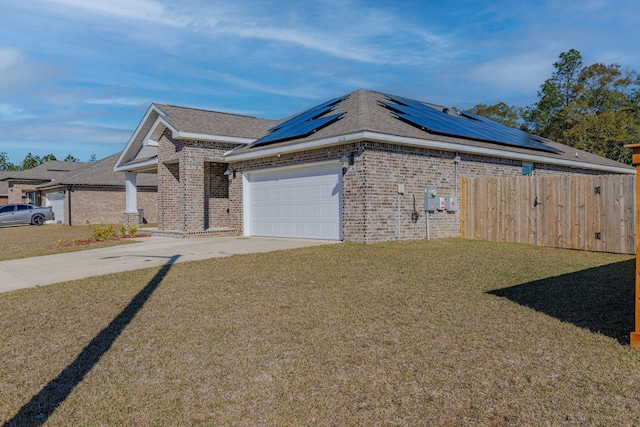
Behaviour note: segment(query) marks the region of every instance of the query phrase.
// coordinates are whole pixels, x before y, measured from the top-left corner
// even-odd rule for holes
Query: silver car
[[[6,204],[4,205],[0,205],[0,225],[26,224],[37,225],[39,226],[43,224],[48,220],[54,220],[54,214],[51,207],[42,207],[31,204]]]

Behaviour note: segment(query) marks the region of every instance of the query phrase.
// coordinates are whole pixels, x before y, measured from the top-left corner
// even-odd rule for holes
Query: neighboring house
[[[4,181],[2,181],[2,179],[11,175],[12,171],[0,171],[0,205],[3,204],[7,204],[8,202],[8,195],[9,191],[8,188],[8,183]]]
[[[126,199],[125,182],[123,174],[114,172],[113,167],[119,153],[94,162],[70,162],[50,161],[29,170],[12,173],[0,180],[9,184],[9,201],[13,203],[24,201],[30,201],[43,206],[52,206],[56,218],[55,222],[69,225],[121,223]],[[156,175],[146,175],[140,179],[137,203],[141,207],[135,222],[157,222],[157,183]]]
[[[429,216],[431,237],[452,237],[460,234],[460,218],[456,202],[461,177],[498,176],[636,173],[632,167],[504,126],[484,118],[443,107],[367,90],[359,90],[279,121],[158,104],[152,104],[117,160],[113,170],[125,173],[128,191],[134,201],[138,174],[158,172],[158,230],[186,236],[207,234],[312,238],[367,242],[425,238],[424,198],[428,186],[437,192],[437,205]],[[135,219],[136,205],[129,203],[125,216]]]

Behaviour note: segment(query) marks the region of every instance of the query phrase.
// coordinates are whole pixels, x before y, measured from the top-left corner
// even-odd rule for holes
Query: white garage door
[[[249,199],[245,206],[245,216],[248,220],[249,235],[260,236],[307,238],[342,240],[342,197],[341,164],[328,165],[291,169],[274,170],[267,172],[246,173],[249,190]]]
[[[51,223],[56,223],[61,224],[64,219],[64,195],[60,193],[56,192],[46,193],[46,201],[45,206],[51,206],[54,214],[55,220],[47,222]]]

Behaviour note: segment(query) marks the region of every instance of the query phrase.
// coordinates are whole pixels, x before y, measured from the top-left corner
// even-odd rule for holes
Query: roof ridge
[[[89,170],[98,166],[105,162],[112,157],[119,156],[120,153],[115,153],[105,157],[96,161],[92,162],[86,162],[87,164],[85,166],[73,171],[70,171],[63,179],[69,179],[74,177]]]

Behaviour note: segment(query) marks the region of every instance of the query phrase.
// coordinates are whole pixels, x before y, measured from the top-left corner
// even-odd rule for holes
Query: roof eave
[[[133,164],[126,164],[118,166],[117,163],[114,167],[114,172],[144,172],[153,170],[155,167],[156,171],[158,162],[157,156],[155,156],[147,161]]]
[[[276,155],[296,152],[362,141],[371,141],[390,142],[410,146],[486,156],[514,160],[526,161],[551,165],[624,174],[636,174],[635,169],[574,161],[533,154],[521,153],[485,147],[472,146],[456,143],[399,136],[369,131],[363,131],[341,135],[305,142],[299,144],[267,148],[252,152],[235,153],[234,151],[229,151],[224,154],[225,158],[230,162],[249,160]]]

